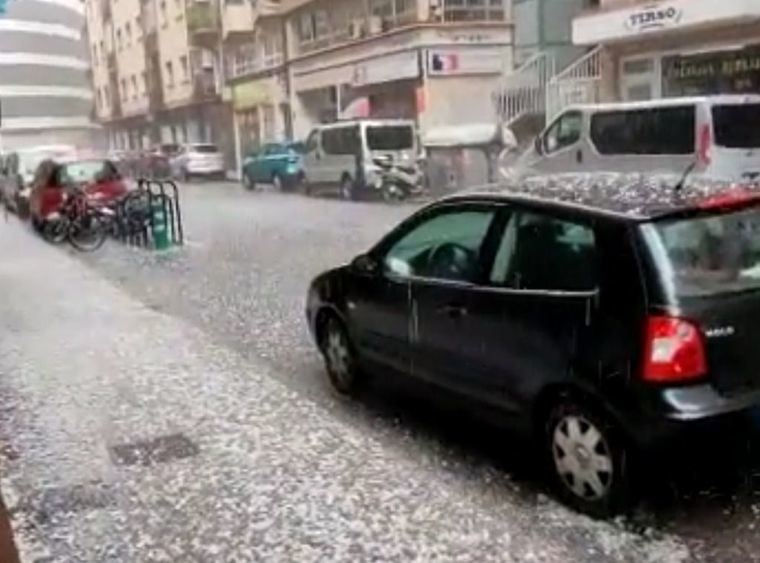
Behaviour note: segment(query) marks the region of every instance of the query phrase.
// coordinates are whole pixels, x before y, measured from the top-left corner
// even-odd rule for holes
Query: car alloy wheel
[[[607,419],[582,403],[568,399],[563,400],[551,411],[546,428],[547,460],[553,474],[558,496],[575,509],[596,517],[607,517],[627,508],[630,492],[629,460],[630,452],[623,437]]]
[[[334,317],[330,317],[325,327],[321,345],[330,381],[335,390],[342,394],[350,394],[356,386],[356,371],[352,347],[345,329],[342,323]]]

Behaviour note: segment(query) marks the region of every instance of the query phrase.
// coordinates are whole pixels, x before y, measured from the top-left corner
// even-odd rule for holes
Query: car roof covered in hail
[[[466,199],[491,199],[527,203],[631,220],[640,221],[681,214],[685,212],[743,204],[753,200],[760,202],[760,184],[756,182],[735,183],[695,176],[686,179],[679,190],[681,176],[669,174],[653,175],[652,174],[594,173],[574,173],[515,177],[450,196],[447,200]]]

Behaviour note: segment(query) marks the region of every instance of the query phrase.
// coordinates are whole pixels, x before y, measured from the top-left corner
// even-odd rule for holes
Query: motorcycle
[[[380,169],[381,187],[380,191],[384,200],[388,202],[400,202],[414,196],[418,195],[423,191],[422,180],[422,174],[417,166],[402,165],[394,161],[393,157],[386,155],[373,158],[373,162]]]

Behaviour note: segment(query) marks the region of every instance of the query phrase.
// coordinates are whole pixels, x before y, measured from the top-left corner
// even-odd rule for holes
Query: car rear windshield
[[[714,126],[715,141],[716,145],[728,148],[747,149],[760,148],[760,104],[734,104],[730,105],[715,105],[712,110]]]
[[[205,144],[203,145],[195,145],[191,147],[192,152],[199,153],[217,153],[218,149],[215,145],[209,144]]]
[[[673,292],[679,297],[693,297],[760,289],[760,207],[754,206],[728,213],[681,219],[673,219],[656,222],[652,228],[645,227],[645,235],[655,260],[665,280],[672,285]]]
[[[60,174],[60,179],[62,183],[79,183],[100,182],[110,180],[116,176],[116,170],[108,161],[97,160],[93,161],[82,161],[63,165]]]
[[[368,126],[366,130],[367,144],[370,150],[403,150],[412,148],[414,134],[411,126]]]

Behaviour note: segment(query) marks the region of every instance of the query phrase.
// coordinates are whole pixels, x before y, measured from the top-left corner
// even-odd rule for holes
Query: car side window
[[[491,284],[512,289],[555,291],[593,291],[597,286],[596,245],[594,232],[591,226],[532,212],[521,212],[513,215],[508,222],[496,253],[489,277]]]
[[[461,208],[439,213],[417,225],[393,244],[384,259],[385,272],[402,277],[414,277],[469,282],[475,282],[477,278],[481,248],[496,211],[483,208]]]
[[[574,144],[580,140],[582,132],[582,113],[575,111],[571,111],[558,118],[545,134],[544,139],[544,149],[547,154],[551,154]]]

